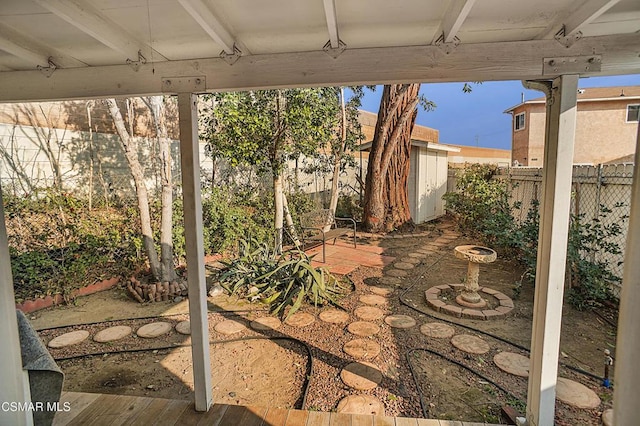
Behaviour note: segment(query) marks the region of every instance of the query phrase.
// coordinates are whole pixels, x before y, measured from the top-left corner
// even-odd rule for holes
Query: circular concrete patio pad
[[[338,404],[337,409],[337,413],[383,416],[385,415],[384,408],[384,404],[379,400],[374,397],[367,395],[349,395],[341,400]]]
[[[171,323],[165,322],[152,322],[154,323],[147,324],[139,328],[136,333],[139,337],[146,338],[155,338],[160,336],[166,334],[171,331],[172,327]]]
[[[339,324],[346,323],[349,319],[349,314],[342,310],[332,308],[323,311],[319,314],[319,318],[323,321],[329,323],[335,324]]]
[[[407,315],[389,315],[384,319],[385,323],[394,328],[405,329],[410,328],[416,325],[416,321],[411,317]]]
[[[359,336],[366,337],[371,336],[376,334],[380,331],[380,327],[376,324],[370,322],[362,321],[357,321],[348,325],[347,330],[352,334]]]
[[[420,332],[427,337],[447,339],[451,338],[455,333],[455,329],[447,324],[436,322],[422,324],[420,328]]]
[[[384,286],[369,286],[369,290],[373,293],[377,295],[385,297],[390,295],[394,290],[393,288]]]
[[[530,359],[527,357],[516,353],[508,352],[500,352],[494,356],[494,362],[498,368],[508,373],[522,377],[529,377]]]
[[[265,317],[261,317],[256,319],[250,323],[250,327],[255,330],[258,331],[277,330],[281,325],[281,321],[275,317],[267,316]]]
[[[384,311],[376,307],[372,306],[362,306],[354,309],[354,314],[359,318],[365,321],[374,321],[379,319],[384,316]]]
[[[293,327],[305,327],[311,324],[315,321],[315,317],[309,313],[299,312],[300,313],[295,313],[287,318],[285,321],[286,324]]]
[[[386,305],[388,301],[385,297],[379,295],[371,294],[366,294],[359,297],[360,302],[364,303],[368,305],[374,305],[381,306]]]
[[[381,372],[377,366],[369,362],[363,361],[351,363],[344,367],[340,374],[342,381],[348,386],[357,390],[369,390],[375,388],[381,382],[383,377]]]
[[[246,326],[242,323],[238,321],[234,320],[225,320],[216,324],[214,328],[216,332],[227,335],[238,333],[246,330]]]
[[[380,344],[372,340],[366,339],[355,339],[346,343],[343,347],[343,351],[349,355],[357,359],[371,359],[376,357],[380,353],[381,349]]]
[[[565,378],[560,377],[557,379],[556,394],[557,399],[565,403],[574,407],[586,409],[592,409],[596,408],[600,405],[601,401],[595,392],[582,384]]]
[[[183,335],[191,335],[190,322],[189,320],[179,322],[175,327],[175,330],[179,333]]]
[[[418,259],[420,260],[425,257],[425,255],[424,253],[414,252],[410,252],[412,253],[408,253],[407,256],[414,259]]]
[[[612,426],[614,425],[613,420],[613,416],[614,414],[613,409],[608,409],[604,411],[602,415],[602,419],[604,426]]]
[[[394,266],[394,268],[402,270],[409,270],[415,268],[415,266],[413,263],[401,262],[396,262],[393,266]]]
[[[118,340],[128,336],[132,333],[132,328],[128,326],[115,326],[99,331],[94,335],[93,340],[97,342],[102,343],[110,342]]]
[[[489,344],[481,338],[472,335],[464,334],[459,335],[452,336],[451,342],[455,347],[465,352],[478,355],[486,353],[490,350]]]
[[[401,259],[402,264],[403,263],[406,263],[414,265],[414,267],[422,261],[422,258],[420,257],[414,257],[408,256]],[[420,254],[417,255],[421,256]]]
[[[63,334],[51,340],[47,345],[51,348],[60,348],[69,346],[77,344],[85,340],[89,337],[89,332],[85,330],[79,330]]]
[[[403,281],[400,278],[396,277],[386,276],[379,279],[379,282],[384,285],[392,286],[397,287],[402,285]]]
[[[392,277],[406,277],[408,274],[409,273],[405,270],[397,269],[391,269],[384,273],[385,274]]]

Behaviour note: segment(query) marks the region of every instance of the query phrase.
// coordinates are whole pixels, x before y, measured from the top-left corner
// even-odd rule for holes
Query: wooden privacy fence
[[[583,215],[584,221],[599,220],[603,226],[613,223],[618,223],[623,230],[609,242],[617,244],[622,249],[622,254],[596,253],[597,260],[606,261],[613,273],[622,279],[624,254],[630,209],[632,179],[634,168],[633,164],[614,164],[610,165],[584,166],[580,165],[573,166],[571,213],[577,215]],[[514,218],[520,222],[524,221],[535,200],[540,200],[542,195],[542,168],[517,167],[500,169],[497,178],[508,179],[510,183],[511,193],[511,206],[519,202],[520,208],[513,210]],[[452,192],[456,190],[456,170],[450,169],[447,191]],[[614,288],[614,293],[619,296],[619,288]],[[602,207],[611,211],[603,214]]]

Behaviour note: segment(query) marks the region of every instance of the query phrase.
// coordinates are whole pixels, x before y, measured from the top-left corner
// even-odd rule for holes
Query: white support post
[[[553,81],[547,95],[547,109],[543,175],[543,184],[538,245],[531,352],[531,363],[529,379],[526,415],[529,426],[545,426],[554,424],[555,404],[562,311],[570,206],[572,172],[576,119],[576,104],[578,81],[578,75],[566,75],[557,78]]]
[[[195,410],[200,411],[208,411],[212,403],[212,393],[209,338],[208,329],[208,317],[204,260],[203,235],[199,153],[197,103],[196,95],[189,93],[179,93],[178,98],[180,141],[185,240],[188,277],[189,307],[191,330],[195,401]]]
[[[0,328],[0,360],[2,360],[2,368],[0,368],[0,404],[9,403],[24,403],[30,401],[30,392],[27,373],[23,371],[22,366],[21,353],[12,276],[1,188],[0,189],[0,324],[3,324]],[[25,410],[11,410],[0,407],[0,425],[33,425],[32,412]]]
[[[614,401],[614,424],[623,426],[637,424],[639,415],[638,395],[640,395],[640,369],[638,365],[638,359],[640,352],[640,334],[636,331],[640,323],[640,261],[640,203],[640,124],[639,122],[636,147],[631,200],[630,217],[625,250],[625,257],[622,288],[620,302],[617,339],[616,341]]]

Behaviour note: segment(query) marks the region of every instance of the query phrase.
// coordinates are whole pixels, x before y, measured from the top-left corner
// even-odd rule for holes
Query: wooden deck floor
[[[200,413],[195,411],[191,402],[156,398],[71,392],[65,392],[61,399],[62,404],[68,401],[70,410],[57,412],[53,425],[57,426],[66,425],[88,425],[96,426],[137,425],[143,426],[152,425],[173,425],[186,426],[190,425],[247,426],[420,426],[482,426],[486,424],[440,420],[358,415],[296,410],[215,404],[207,413]]]

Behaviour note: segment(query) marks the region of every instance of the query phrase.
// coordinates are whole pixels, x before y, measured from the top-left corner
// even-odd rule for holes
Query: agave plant
[[[267,244],[258,244],[254,241],[240,241],[240,257],[229,262],[224,262],[226,268],[219,277],[220,285],[231,294],[247,298],[253,301],[258,300],[269,305],[272,313],[283,315],[286,307],[290,306],[287,317],[298,311],[304,302],[309,301],[315,305],[330,304],[340,307],[337,298],[346,290],[334,276],[322,269],[313,267],[309,257],[300,250],[291,250],[279,255],[271,251]]]

